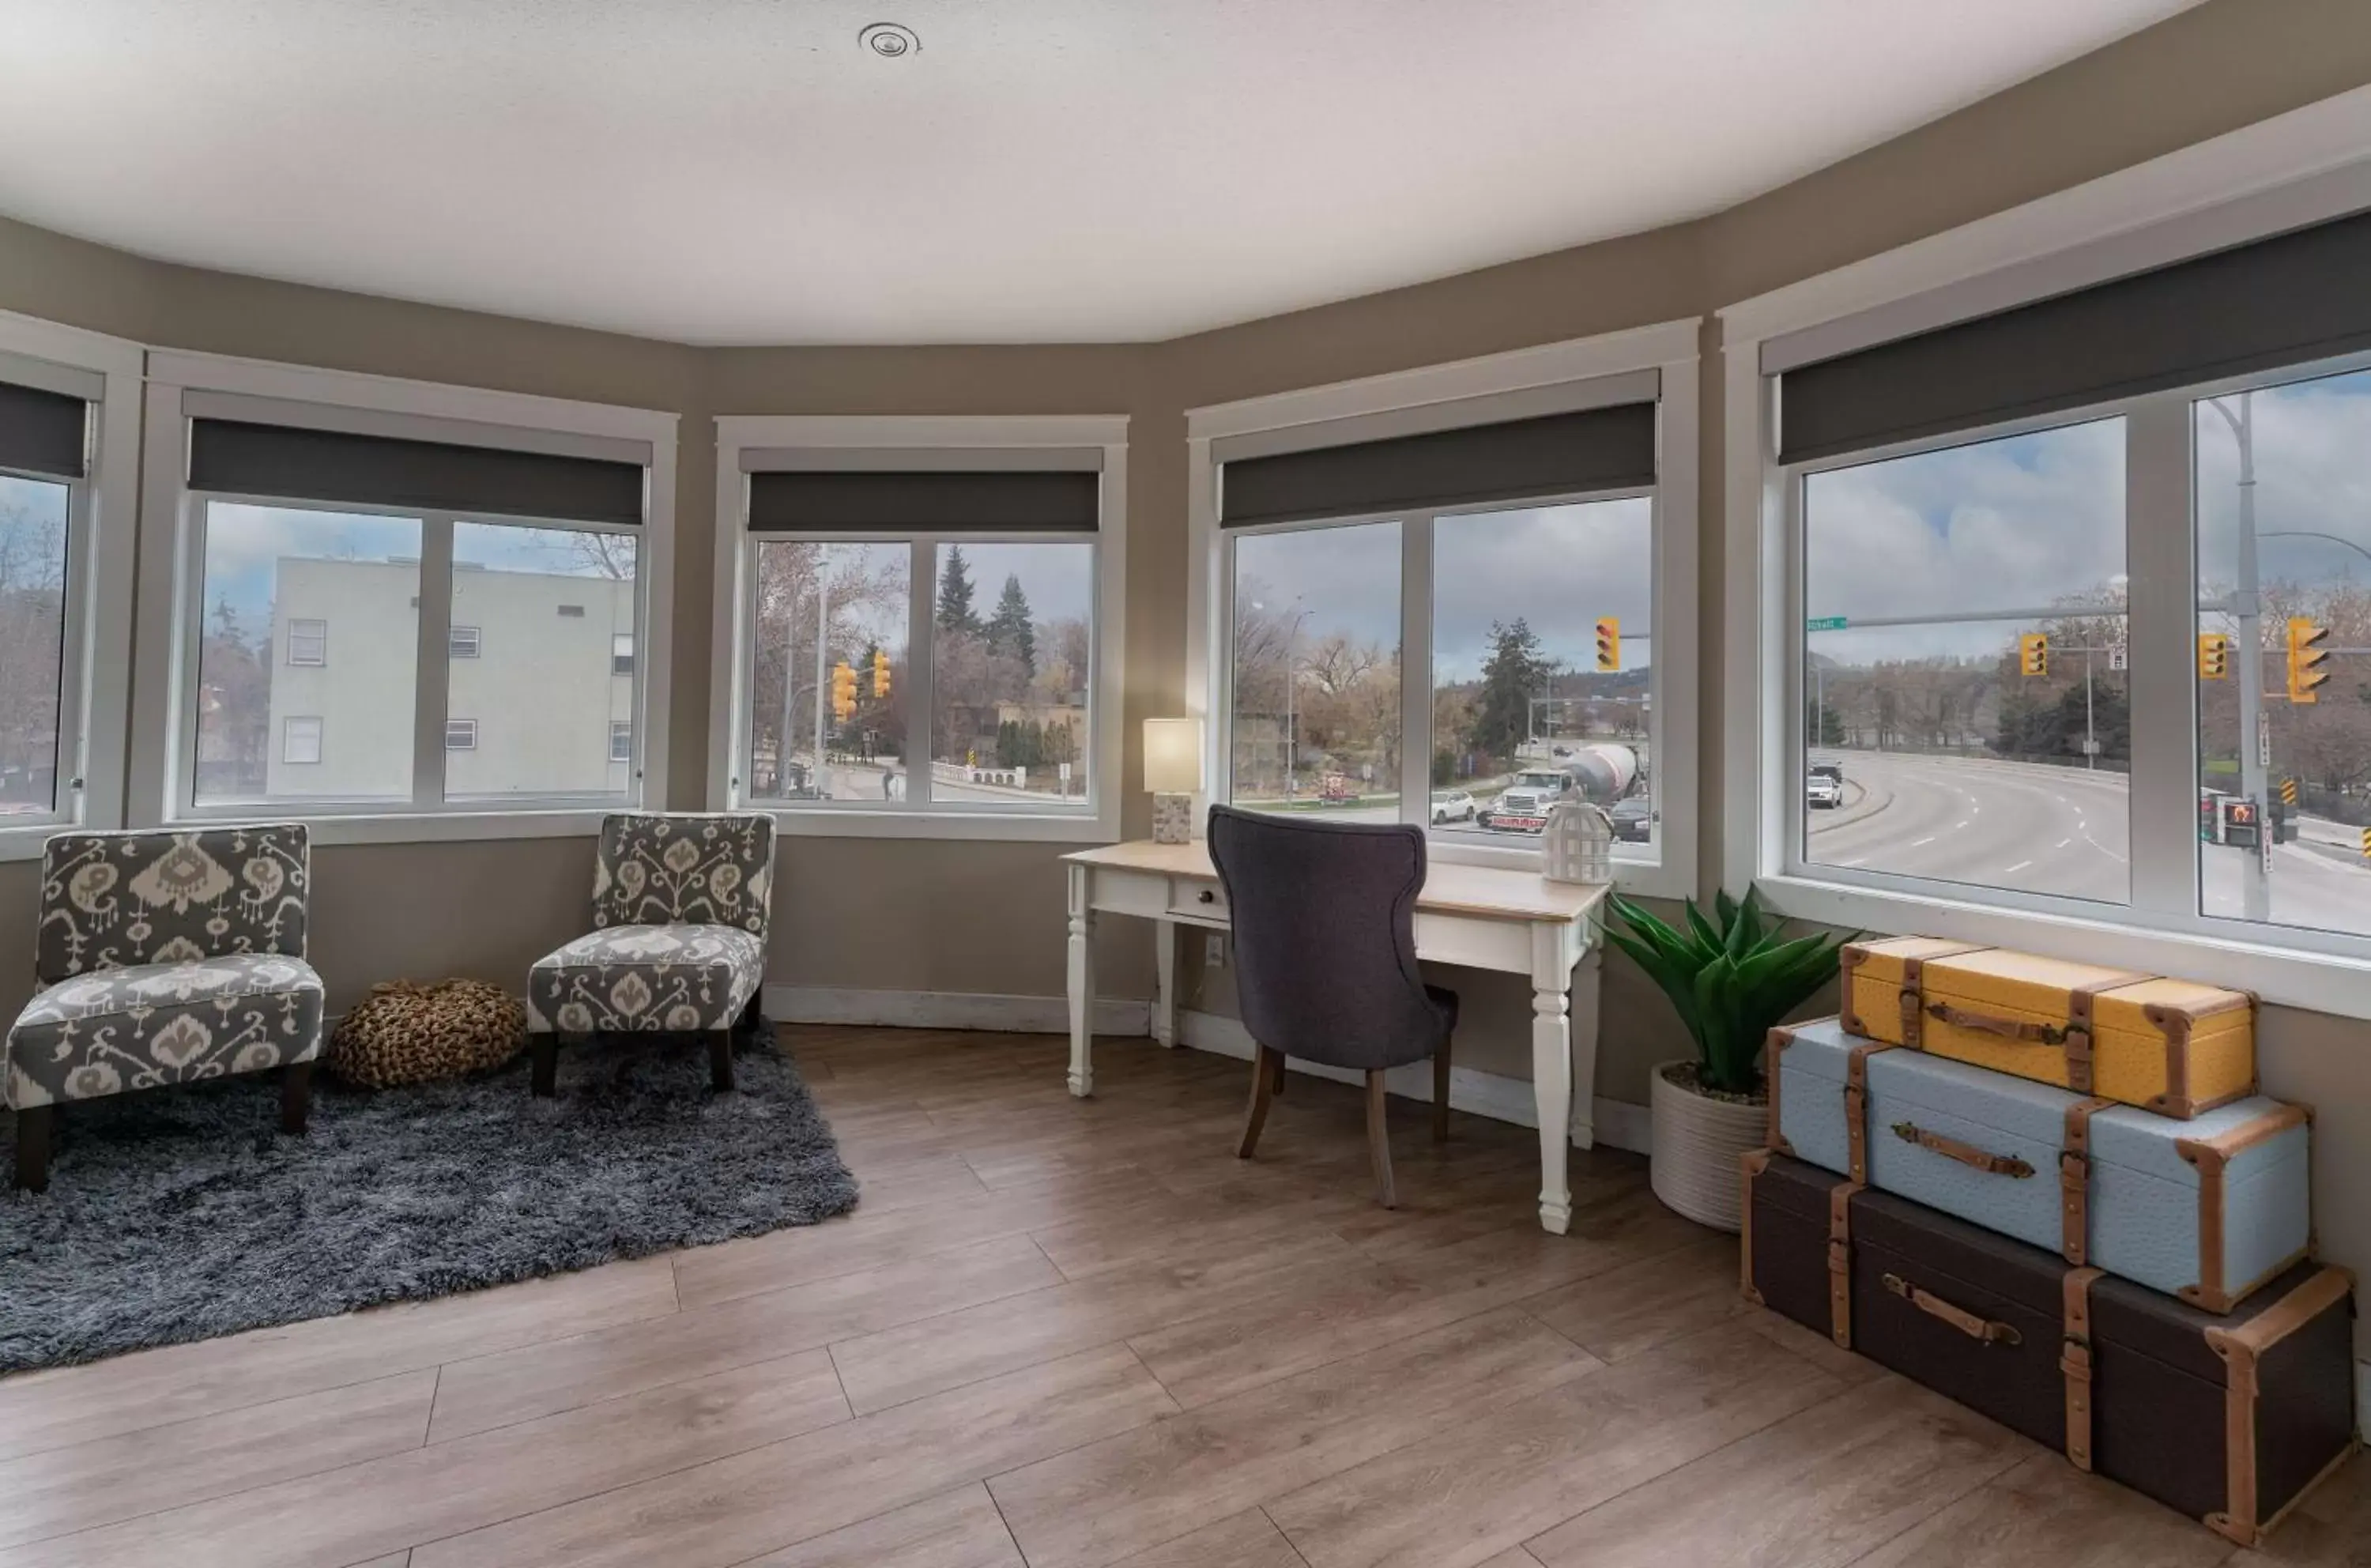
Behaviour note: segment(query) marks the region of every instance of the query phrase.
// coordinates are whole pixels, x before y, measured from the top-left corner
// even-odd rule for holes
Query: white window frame
[[[328,620],[318,617],[296,617],[289,622],[284,663],[291,667],[312,668],[327,668]],[[304,628],[318,628],[318,649],[315,657],[300,659],[297,655],[297,641],[300,635],[314,635],[301,632]]]
[[[449,628],[448,642],[448,658],[479,660],[482,655],[482,628],[476,626],[455,625]]]
[[[448,716],[445,721],[444,745],[446,752],[460,751],[473,752],[478,749],[479,727],[475,718]]]
[[[1430,631],[1434,588],[1431,543],[1437,517],[1650,495],[1655,655],[1650,686],[1650,778],[1658,826],[1652,860],[1615,845],[1615,884],[1630,894],[1681,898],[1698,891],[1698,350],[1701,323],[1693,317],[1501,354],[1187,410],[1189,547],[1186,711],[1204,721],[1206,792],[1196,803],[1198,824],[1207,801],[1229,799],[1232,750],[1229,741],[1234,536],[1394,519],[1402,522],[1401,618],[1403,647],[1401,820],[1429,828],[1433,662]],[[1218,523],[1219,467],[1230,458],[1305,449],[1651,398],[1657,402],[1657,484],[1649,490],[1628,489],[1230,529]],[[1434,859],[1535,869],[1541,857],[1535,840],[1479,843],[1454,832],[1430,834]]]
[[[676,414],[208,355],[162,352],[148,353],[140,586],[143,604],[174,606],[175,635],[142,640],[133,727],[129,815],[134,825],[156,826],[254,818],[260,812],[307,821],[319,843],[404,842],[592,835],[608,811],[666,805],[666,746],[677,422]],[[301,498],[223,496],[191,490],[186,481],[190,420],[214,412],[237,412],[270,422],[384,436],[623,458],[646,465],[645,517],[638,528],[552,518],[334,504],[339,512],[386,512],[423,521],[411,801],[399,804],[298,799],[202,806],[194,804],[194,709],[205,503],[215,499],[304,508]],[[638,539],[636,594],[642,649],[631,698],[638,751],[623,797],[555,796],[445,801],[445,720],[449,687],[452,527],[468,521],[627,534]]]
[[[290,713],[282,715],[280,721],[280,765],[283,767],[319,767],[324,754],[322,747],[329,735],[329,727],[318,713]],[[313,755],[309,756],[292,756],[287,754],[295,747],[298,724],[310,724],[313,728]]]
[[[767,809],[786,834],[937,839],[999,839],[1087,844],[1116,842],[1120,834],[1125,704],[1128,417],[1089,416],[722,416],[717,419],[717,502],[709,803],[713,810]],[[1009,811],[931,803],[930,767],[908,767],[905,800],[805,803],[748,799],[742,787],[751,730],[746,694],[753,647],[756,537],[746,528],[748,477],[743,470],[744,452],[769,451],[786,467],[884,464],[891,455],[912,468],[1063,467],[1055,455],[1095,449],[1100,466],[1089,706],[1090,796],[1080,809],[1033,806]],[[1086,542],[1080,533],[920,534],[909,530],[890,534],[835,533],[830,542],[900,544],[912,548],[910,625],[930,628],[937,549],[942,543]],[[908,750],[930,751],[930,651],[927,645],[907,651],[908,714],[923,716],[924,732],[908,735]]]
[[[610,732],[608,759],[611,764],[630,763],[632,759],[632,721],[613,719],[610,722]],[[626,743],[621,756],[619,744],[620,739]]]
[[[1805,864],[1801,859],[1799,474],[1776,461],[1777,376],[1786,369],[2371,207],[2371,88],[2356,89],[1722,310],[1727,559],[1722,884],[1734,892],[1756,884],[1777,911],[1831,924],[1995,943],[2253,989],[2272,1002],[2371,1019],[2371,940],[2196,915],[2194,666],[2196,631],[2192,404],[2195,398],[2343,367],[2305,365],[1956,436],[1949,444],[2120,412],[2127,418],[2127,547],[2134,846],[2131,908]]]
[[[61,481],[57,476],[28,474],[29,479],[68,483],[69,493],[53,809],[0,822],[0,862],[39,859],[47,837],[67,827],[110,828],[123,825],[124,740],[131,686],[135,542],[139,501],[141,394],[145,351],[133,342],[25,316],[0,312],[0,355],[11,361],[10,374],[29,383],[48,384],[94,403],[87,473],[80,480]]]

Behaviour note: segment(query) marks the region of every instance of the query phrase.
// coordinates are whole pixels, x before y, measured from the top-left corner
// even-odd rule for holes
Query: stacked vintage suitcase
[[[1902,938],[1845,948],[1842,1017],[1773,1032],[1769,1055],[1770,1149],[1746,1157],[1743,1284],[1747,1296],[2203,1522],[2229,1539],[2250,1545],[2353,1447],[2352,1278],[2313,1261],[2308,1175],[2309,1113],[2255,1093],[2252,998],[2242,993],[1930,939]]]

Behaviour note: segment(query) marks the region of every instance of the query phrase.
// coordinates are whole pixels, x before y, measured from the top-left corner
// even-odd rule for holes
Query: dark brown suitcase
[[[2352,1278],[2342,1269],[2302,1262],[2226,1315],[2213,1315],[2160,1294],[1792,1159],[1760,1152],[1746,1157],[1742,1284],[1746,1296],[2096,1470],[2200,1520],[2230,1539],[2251,1546],[2351,1451],[2354,1439]]]

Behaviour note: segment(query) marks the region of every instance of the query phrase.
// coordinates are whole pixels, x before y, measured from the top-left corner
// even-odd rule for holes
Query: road
[[[1907,874],[2113,903],[2129,901],[2130,854],[2127,780],[2122,774],[1972,758],[1845,753],[1847,802],[1840,809],[1810,813],[1808,859],[1815,863]],[[2276,923],[2371,934],[2371,868],[2342,850],[2350,828],[2304,818],[2299,840],[2274,847],[2271,915]],[[2237,917],[2242,911],[2242,875],[2252,848],[2200,845],[2206,913]]]

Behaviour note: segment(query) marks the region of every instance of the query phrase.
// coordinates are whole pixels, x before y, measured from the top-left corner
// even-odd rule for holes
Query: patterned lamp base
[[[1187,793],[1156,792],[1153,798],[1154,804],[1152,836],[1155,843],[1183,845],[1191,841],[1193,796]]]

